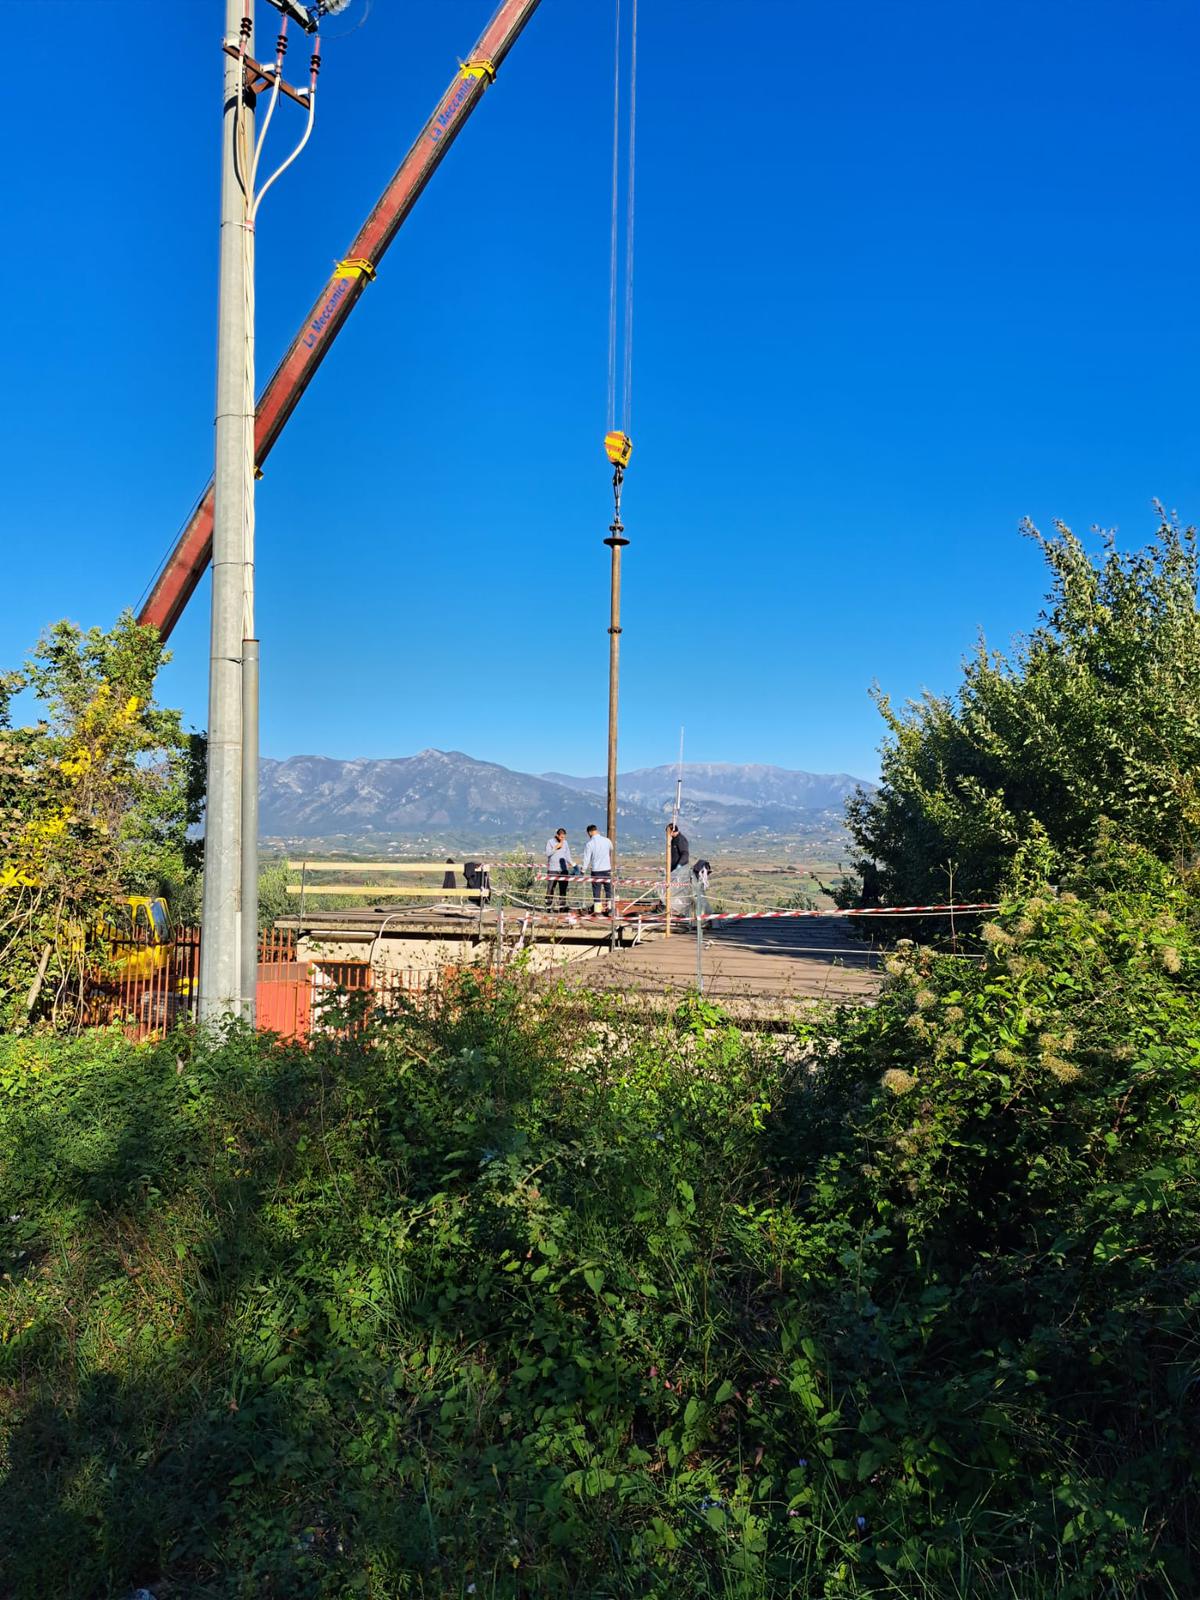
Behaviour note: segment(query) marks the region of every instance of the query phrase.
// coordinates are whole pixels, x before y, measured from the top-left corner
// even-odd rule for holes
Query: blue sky
[[[1198,14],[1190,0],[866,0],[831,7],[801,0],[641,0],[634,456],[627,484],[622,766],[671,761],[684,723],[688,756],[873,774],[880,726],[867,692],[876,678],[896,698],[950,688],[979,628],[998,646],[1035,619],[1044,583],[1037,551],[1016,534],[1020,517],[1116,526],[1126,545],[1149,535],[1156,495],[1188,519],[1200,514],[1195,311]],[[546,0],[407,225],[275,450],[258,494],[264,752],[394,756],[435,744],[525,769],[604,770],[609,476],[604,460],[612,9],[609,0]],[[24,10],[20,70],[10,73],[6,242],[11,278],[3,407],[5,575],[0,664],[16,664],[42,627],[61,615],[103,625],[139,597],[212,468],[221,0],[43,0]],[[481,0],[360,0],[329,26],[314,143],[265,203],[259,229],[259,372],[264,379],[493,7]],[[176,632],[161,695],[204,723],[208,583]],[[273,13],[258,0],[260,49],[274,36]],[[162,68],[147,86],[137,41]]]

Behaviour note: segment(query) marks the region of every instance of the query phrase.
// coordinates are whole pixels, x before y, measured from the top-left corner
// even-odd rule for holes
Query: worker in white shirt
[[[565,913],[567,909],[567,898],[568,880],[573,863],[565,829],[560,827],[546,845],[547,874],[546,885],[546,911],[553,910],[556,889],[559,897],[559,910]]]
[[[592,915],[608,915],[612,893],[613,844],[609,838],[600,833],[595,824],[587,826],[587,842],[582,863],[582,870],[585,875],[591,873],[593,901]]]

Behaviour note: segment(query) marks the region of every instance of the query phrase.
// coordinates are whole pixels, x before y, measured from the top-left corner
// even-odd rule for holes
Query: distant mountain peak
[[[411,756],[341,760],[311,754],[261,762],[260,827],[264,836],[312,837],[385,835],[452,838],[467,844],[519,839],[538,853],[548,830],[565,825],[573,839],[581,839],[587,822],[597,821],[606,786],[604,778],[576,778],[562,773],[527,774],[457,752],[428,747]],[[845,796],[859,785],[850,775],[793,772],[777,767],[714,762],[684,764],[684,814],[695,837],[713,840],[811,831],[818,821],[825,832],[838,827]],[[623,838],[630,843],[657,840],[675,791],[676,767],[666,766],[624,773],[619,779],[619,812]]]
[[[684,796],[690,800],[738,806],[783,807],[805,812],[843,805],[846,797],[860,787],[870,789],[871,784],[845,773],[815,773],[762,764],[739,764],[724,762],[686,762],[682,770]],[[679,769],[676,764],[633,770],[618,775],[618,793],[653,808],[673,799]],[[563,773],[544,774],[552,781],[591,792],[605,792],[606,780],[600,777],[577,778]]]

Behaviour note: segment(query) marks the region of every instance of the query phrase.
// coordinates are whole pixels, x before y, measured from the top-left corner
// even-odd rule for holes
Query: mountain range
[[[383,835],[496,842],[534,837],[562,824],[577,838],[588,820],[603,824],[604,779],[556,773],[526,774],[456,752],[427,749],[407,758],[342,760],[308,755],[279,760],[263,759],[260,768],[260,832],[267,838],[320,838]],[[846,774],[817,774],[759,765],[690,762],[684,766],[681,816],[699,839],[727,841],[766,835],[799,835],[840,827],[844,800],[861,782]],[[619,816],[623,838],[630,843],[657,839],[673,805],[677,772],[674,766],[639,769],[618,776]]]

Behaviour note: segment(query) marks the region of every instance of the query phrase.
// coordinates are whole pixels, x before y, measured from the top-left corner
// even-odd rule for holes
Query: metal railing
[[[392,1010],[399,1001],[439,991],[455,969],[408,968],[379,970],[361,961],[299,961],[294,932],[270,929],[260,934],[257,991],[257,1028],[302,1043],[315,1034],[342,1031],[338,1017],[345,999],[368,992],[372,997],[371,1009]],[[135,935],[111,940],[104,961],[89,974],[82,1026],[119,1028],[133,1040],[160,1039],[195,1015],[199,970],[200,929],[183,926],[168,941]]]

